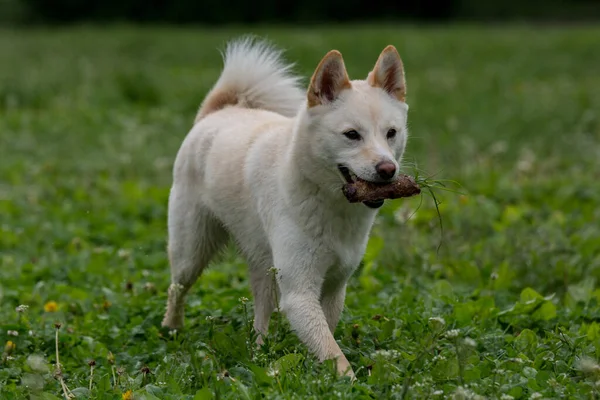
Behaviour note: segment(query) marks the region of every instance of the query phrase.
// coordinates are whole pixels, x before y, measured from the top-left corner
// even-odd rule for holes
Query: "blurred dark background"
[[[279,0],[261,0],[257,1],[239,0],[225,1],[219,0],[47,0],[0,0],[0,22],[19,25],[40,24],[44,25],[98,22],[123,22],[177,24],[317,23],[328,22],[408,21],[429,22],[462,21],[517,21],[568,22],[599,19],[600,15],[600,0],[447,0],[443,1],[425,0],[373,0],[369,1],[349,0],[305,0],[298,2]]]

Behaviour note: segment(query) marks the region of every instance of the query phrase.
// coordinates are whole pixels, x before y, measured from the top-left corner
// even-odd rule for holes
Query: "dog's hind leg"
[[[254,329],[257,334],[257,344],[260,345],[264,342],[264,336],[268,335],[268,330],[270,318],[276,306],[277,294],[277,287],[274,273],[268,269],[268,263],[261,263],[251,262],[250,273],[251,286],[254,299]]]
[[[213,217],[210,212],[199,203],[198,198],[184,188],[174,187],[171,193],[169,201],[169,219],[168,223],[169,235],[169,254],[171,273],[171,283],[168,292],[167,310],[161,325],[175,329],[183,327],[185,295],[215,254],[227,243],[229,236],[218,220]]]

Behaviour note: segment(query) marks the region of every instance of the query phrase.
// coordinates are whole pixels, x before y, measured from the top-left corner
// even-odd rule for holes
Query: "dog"
[[[168,208],[168,248],[172,281],[168,291],[167,309],[162,325],[174,329],[183,327],[185,295],[216,253],[232,238],[247,261],[254,302],[254,328],[260,345],[267,333],[270,316],[277,306],[276,299],[296,335],[320,361],[335,359],[338,373],[354,378],[353,369],[334,338],[334,332],[344,305],[347,281],[362,261],[372,226],[383,201],[351,204],[344,198],[341,188],[345,183],[361,180],[372,182],[390,182],[397,176],[408,137],[405,75],[402,61],[395,47],[390,44],[381,53],[365,80],[349,80],[341,52],[330,50],[316,67],[307,91],[302,89],[301,80],[292,71],[293,65],[283,61],[282,51],[260,39],[244,37],[229,42],[224,53],[224,65],[221,75],[201,104],[193,126],[183,141],[175,159]]]

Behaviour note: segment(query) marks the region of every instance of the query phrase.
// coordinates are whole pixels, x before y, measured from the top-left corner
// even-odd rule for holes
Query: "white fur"
[[[383,160],[400,163],[406,142],[407,106],[383,90],[364,81],[351,81],[352,89],[339,90],[334,101],[309,108],[305,97],[298,88],[298,78],[291,76],[279,53],[266,45],[242,40],[228,46],[223,73],[205,101],[222,89],[235,90],[240,102],[208,114],[198,120],[183,142],[174,164],[174,180],[169,201],[169,248],[172,278],[164,326],[179,328],[183,323],[184,296],[213,256],[232,237],[248,261],[250,278],[255,304],[254,328],[261,335],[267,334],[270,315],[275,307],[275,293],[279,291],[280,306],[297,335],[320,360],[336,358],[339,372],[353,375],[352,369],[333,336],[344,302],[346,283],[361,261],[377,211],[362,204],[349,204],[341,193],[342,182],[337,166],[342,163],[363,179],[378,180],[374,165]],[[349,129],[356,129],[364,138],[353,142],[342,134]],[[392,126],[398,135],[389,141],[385,135]],[[268,271],[273,266],[277,269],[276,286]],[[342,63],[333,67],[345,69]]]
[[[229,43],[223,55],[224,61],[224,66],[220,77],[207,96],[207,100],[212,93],[223,90],[234,91],[238,96],[239,105],[249,108],[269,110],[290,117],[295,116],[304,98],[304,94],[300,88],[300,78],[291,74],[292,64],[286,64],[281,60],[282,51],[273,48],[263,41],[258,41],[251,37],[246,37]]]

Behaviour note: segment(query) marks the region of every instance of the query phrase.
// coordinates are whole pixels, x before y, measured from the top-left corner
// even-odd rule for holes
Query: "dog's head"
[[[313,154],[319,159],[321,165],[336,172],[345,182],[360,179],[372,182],[383,182],[390,181],[397,177],[400,164],[407,140],[407,131],[406,127],[408,106],[405,102],[406,87],[403,64],[395,47],[389,45],[381,53],[373,69],[365,80],[350,80],[341,54],[335,50],[330,51],[321,61],[313,74],[307,96],[307,134],[314,136],[310,139]]]

